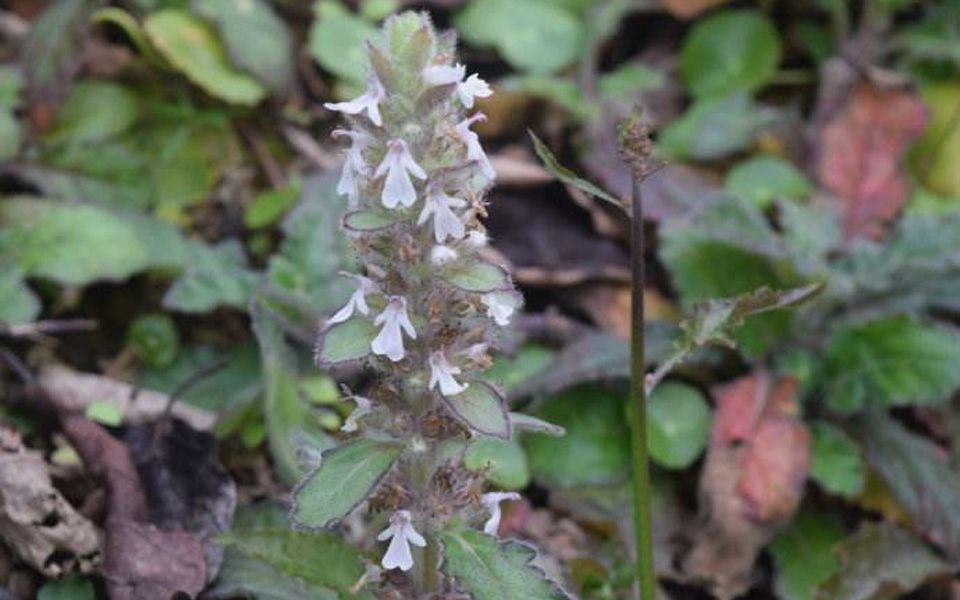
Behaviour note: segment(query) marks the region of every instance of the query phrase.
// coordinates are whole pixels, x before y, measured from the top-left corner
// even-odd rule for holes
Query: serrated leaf
[[[266,94],[265,88],[254,79],[234,69],[229,63],[221,41],[204,21],[184,11],[175,9],[166,9],[150,14],[144,21],[144,30],[157,49],[172,65],[189,79],[213,96],[231,103],[249,106],[257,104]]]
[[[259,275],[248,269],[246,256],[242,246],[237,239],[229,239],[214,247],[198,243],[191,244],[191,259],[185,271],[168,290],[163,299],[164,308],[192,313],[204,313],[221,306],[226,306],[243,309],[247,307],[252,293],[259,279]]]
[[[849,497],[854,497],[860,494],[863,489],[866,478],[865,468],[858,444],[842,430],[826,421],[818,421],[810,425],[812,435],[811,458],[811,478],[816,481],[827,491]]]
[[[569,596],[554,583],[546,579],[542,571],[531,564],[537,557],[536,551],[531,547],[516,541],[499,542],[496,538],[471,529],[460,528],[444,530],[440,535],[444,548],[444,559],[441,568],[448,575],[454,578],[458,588],[470,594],[474,600],[502,600],[506,598],[522,598],[526,600],[569,600]]]
[[[736,91],[749,91],[763,86],[774,76],[780,60],[780,41],[775,28],[768,18],[759,11],[745,10],[723,10],[697,22],[684,40],[680,58],[680,70],[687,86],[693,95],[701,97],[717,97]]]
[[[290,515],[297,525],[313,529],[319,529],[333,526],[348,514],[372,492],[402,453],[403,447],[397,443],[376,441],[367,439],[357,439],[323,453],[320,466],[299,483],[294,492],[294,504]]]
[[[21,272],[18,268],[5,266],[0,271],[0,323],[15,324],[21,324],[33,321],[40,312],[41,305],[39,300],[26,283]]]
[[[448,283],[464,291],[479,293],[510,289],[511,285],[509,275],[502,267],[486,262],[473,261],[464,264],[453,266],[441,272],[440,277]]]
[[[953,569],[937,556],[919,539],[907,531],[890,522],[864,522],[858,532],[838,545],[836,549],[839,566],[837,573],[817,589],[815,600],[869,600],[896,597],[914,590],[930,577],[949,574]]]
[[[347,230],[365,232],[376,231],[384,229],[393,225],[396,221],[394,216],[384,211],[359,210],[347,213],[343,219],[343,223]]]
[[[269,2],[262,0],[192,0],[191,6],[194,12],[216,24],[217,28],[226,46],[233,65],[241,70],[251,74],[277,94],[284,94],[290,87],[294,74],[292,43],[290,32],[286,24],[275,12]]]
[[[224,553],[222,565],[216,579],[204,593],[203,598],[213,600],[234,600],[238,598],[255,598],[259,600],[300,600],[307,598],[314,600],[340,600],[341,596],[334,590],[326,586],[309,584],[299,578],[285,574],[264,560],[249,557],[234,548],[227,548]]]
[[[371,351],[370,344],[379,332],[371,320],[358,316],[354,317],[344,322],[335,324],[322,333],[318,341],[316,360],[319,365],[330,365],[359,359],[370,355]]]
[[[455,395],[443,397],[445,404],[462,423],[472,430],[482,434],[505,439],[510,439],[511,429],[504,398],[490,385],[480,381],[471,381],[465,391]]]
[[[83,285],[99,280],[122,280],[135,273],[154,268],[180,269],[186,262],[187,244],[178,230],[170,225],[133,212],[104,209],[90,204],[58,202],[39,198],[13,197],[0,202],[0,254],[22,270],[26,276],[46,278],[66,285]]]
[[[951,393],[960,387],[960,333],[947,327],[922,324],[906,318],[895,317],[871,322],[837,332],[828,343],[826,351],[827,367],[827,403],[836,410],[847,412],[859,410],[868,406],[889,406],[938,403],[946,400]]]
[[[711,422],[710,409],[701,393],[695,388],[679,383],[668,382],[658,388],[649,396],[647,408],[647,432],[648,446],[651,458],[661,466],[672,469],[682,469],[691,465],[700,455],[706,446]]]
[[[953,561],[960,560],[960,479],[953,465],[948,462],[946,453],[928,440],[913,434],[887,416],[871,415],[857,421],[857,431],[863,442],[866,460],[870,467],[879,474],[896,500],[910,516],[913,522],[943,548]]]
[[[336,442],[318,426],[307,405],[300,396],[298,385],[297,361],[279,326],[258,304],[254,304],[251,311],[252,324],[260,349],[264,388],[264,399],[263,412],[267,427],[268,444],[279,478],[286,483],[292,484],[305,475],[307,469],[298,458],[298,452],[302,446],[318,452],[331,448]]]
[[[611,203],[625,211],[625,205],[622,201],[591,182],[578,176],[571,170],[561,165],[549,149],[532,131],[528,131],[533,141],[535,151],[547,170],[555,177],[564,183],[571,185],[593,196]]]
[[[844,538],[845,534],[839,519],[830,514],[805,510],[800,512],[788,527],[777,535],[770,547],[776,566],[775,588],[779,598],[783,600],[813,600],[816,588],[838,571],[838,561],[833,552],[834,546]]]
[[[505,490],[521,490],[529,485],[530,479],[529,467],[525,451],[516,441],[491,438],[479,438],[470,442],[463,456],[464,465],[467,469],[476,470],[482,470],[486,479],[495,487]]]

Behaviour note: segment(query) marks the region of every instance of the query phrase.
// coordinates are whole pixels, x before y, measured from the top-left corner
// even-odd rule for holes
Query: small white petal
[[[440,267],[447,265],[458,259],[458,253],[453,249],[448,246],[442,245],[436,245],[431,249],[430,258],[431,263],[435,266]]]
[[[515,492],[493,492],[482,495],[481,502],[491,515],[484,525],[484,533],[491,535],[497,535],[502,515],[500,503],[506,500],[520,500],[520,495]]]
[[[455,130],[460,138],[467,148],[467,159],[478,163],[482,172],[488,179],[493,180],[496,174],[488,158],[482,148],[477,134],[470,130],[470,126],[475,122],[486,120],[486,116],[479,112],[459,123],[455,126]]]
[[[410,547],[410,543],[422,547],[426,545],[425,539],[412,527],[410,511],[404,510],[398,510],[390,517],[390,525],[376,537],[380,541],[391,540],[381,562],[382,566],[388,570],[397,568],[407,572],[414,564]]]
[[[490,86],[476,74],[472,74],[468,79],[457,86],[457,91],[462,103],[466,109],[470,109],[474,107],[474,97],[488,97],[493,94]]]
[[[437,243],[443,243],[448,236],[457,239],[463,238],[466,232],[464,224],[460,218],[452,209],[465,207],[467,201],[447,195],[440,189],[434,186],[429,193],[417,221],[418,225],[423,225],[432,215],[434,219],[434,235]]]
[[[355,395],[352,398],[356,405],[354,409],[348,416],[340,429],[344,432],[352,432],[357,431],[359,419],[370,413],[372,409],[372,402],[368,399],[364,397]]]
[[[422,74],[424,81],[427,85],[434,86],[446,85],[461,82],[466,72],[466,68],[459,63],[454,66],[446,65],[429,65],[423,69]]]
[[[468,388],[468,384],[462,384],[455,379],[454,375],[460,374],[461,368],[452,365],[448,362],[443,351],[439,350],[432,353],[428,359],[430,370],[430,377],[428,389],[433,389],[439,386],[441,395],[448,396],[459,394]]]
[[[351,317],[355,311],[367,316],[371,310],[366,302],[366,294],[375,293],[378,289],[375,283],[368,278],[362,276],[351,274],[345,274],[357,280],[358,284],[357,288],[351,296],[345,306],[327,320],[327,326],[345,321]]]
[[[372,75],[367,78],[367,88],[362,95],[350,101],[335,103],[325,103],[324,107],[330,110],[342,112],[349,114],[357,114],[366,111],[371,121],[378,126],[382,126],[382,120],[379,108],[379,103],[385,95],[385,91],[382,85],[376,77]]]
[[[487,307],[487,316],[493,319],[497,325],[502,326],[508,325],[511,317],[520,304],[518,297],[513,292],[490,292],[482,296],[481,300]]]
[[[489,240],[487,235],[484,231],[476,230],[472,230],[468,233],[466,241],[469,245],[475,248],[480,248],[487,245]]]
[[[411,172],[418,179],[426,179],[427,175],[410,154],[406,143],[400,139],[395,139],[388,142],[388,151],[375,172],[376,178],[387,174],[381,198],[383,205],[388,208],[395,208],[399,205],[412,206],[416,201],[416,192],[410,177]]]
[[[416,339],[416,333],[407,313],[407,304],[405,298],[398,296],[391,296],[388,301],[387,307],[374,320],[374,325],[383,325],[381,330],[371,343],[371,349],[375,354],[385,356],[394,362],[402,360],[405,355],[405,351],[403,343],[403,330],[412,339]]]

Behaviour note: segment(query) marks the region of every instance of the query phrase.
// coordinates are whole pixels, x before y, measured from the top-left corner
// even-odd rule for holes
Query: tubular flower
[[[402,330],[412,339],[416,339],[416,334],[407,312],[407,302],[405,298],[400,296],[390,296],[387,306],[374,320],[374,325],[383,325],[381,330],[371,343],[371,349],[376,354],[385,356],[395,363],[402,360],[405,355]]]
[[[496,174],[479,141],[478,135],[469,129],[473,123],[486,120],[486,116],[483,113],[479,112],[459,123],[454,128],[457,135],[467,147],[467,158],[471,161],[477,162],[481,169],[481,171],[487,178],[491,180],[495,179]]]
[[[422,180],[427,178],[426,173],[412,157],[405,142],[401,139],[395,139],[388,142],[388,151],[375,172],[375,177],[380,177],[386,174],[381,200],[384,206],[391,209],[396,208],[399,204],[410,208],[416,201],[416,191],[410,178],[410,174]]]
[[[464,82],[463,79],[466,73],[466,68],[458,62],[455,66],[443,65],[431,65],[425,68],[422,73],[425,82],[429,85],[436,86],[457,83],[456,91],[464,107],[469,109],[474,107],[475,97],[489,97],[493,93],[488,84],[476,74],[471,74]]]
[[[367,295],[378,292],[378,288],[375,282],[368,278],[358,275],[345,273],[343,274],[354,279],[357,281],[357,288],[351,296],[348,301],[340,310],[327,320],[327,326],[348,320],[355,312],[365,315],[369,314],[370,310],[366,300]]]
[[[352,141],[352,145],[347,151],[343,165],[341,176],[336,189],[338,194],[347,196],[353,204],[357,201],[359,193],[359,177],[367,175],[369,171],[369,167],[363,159],[362,152],[370,145],[371,137],[364,133],[341,129],[337,129],[331,134],[335,137],[349,137]]]
[[[463,238],[466,232],[462,219],[451,209],[456,208],[462,208],[466,206],[465,200],[447,195],[439,186],[431,186],[423,207],[416,224],[424,225],[432,214],[434,221],[434,235],[437,243],[442,244],[448,236],[456,240]]]
[[[371,122],[380,127],[383,123],[379,107],[379,102],[384,98],[385,92],[383,86],[374,74],[370,74],[367,78],[367,88],[362,95],[348,102],[330,103],[325,103],[324,107],[330,110],[356,115],[366,111]]]
[[[461,369],[450,364],[446,358],[443,350],[439,350],[432,353],[429,358],[430,376],[428,388],[433,389],[439,385],[440,393],[445,396],[457,395],[467,389],[468,384],[461,384],[453,377],[461,373]]]
[[[387,550],[381,559],[381,565],[388,570],[398,568],[403,571],[407,571],[411,569],[414,563],[411,551],[410,544],[422,547],[426,546],[426,541],[414,528],[411,522],[411,513],[406,510],[397,510],[390,518],[390,525],[377,536],[378,541],[390,540]]]
[[[351,398],[355,403],[355,408],[347,417],[340,430],[348,433],[357,431],[359,419],[369,414],[372,409],[372,401],[360,395],[355,395]]]
[[[500,503],[509,500],[516,501],[522,498],[517,492],[491,492],[484,494],[481,498],[481,502],[486,509],[490,514],[489,519],[485,522],[483,530],[486,534],[496,536],[498,531],[502,515]]]
[[[519,301],[515,294],[508,292],[490,292],[482,296],[481,300],[487,308],[486,314],[495,321],[498,326],[505,326],[509,324],[511,316],[519,305]]]

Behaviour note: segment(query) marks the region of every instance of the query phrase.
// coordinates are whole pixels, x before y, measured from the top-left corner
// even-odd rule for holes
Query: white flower
[[[368,315],[370,310],[366,300],[367,295],[377,292],[378,288],[375,282],[368,278],[358,275],[346,273],[341,273],[356,280],[357,282],[357,288],[351,296],[346,304],[340,310],[327,320],[326,326],[328,326],[348,320],[352,316],[355,311],[363,315]]]
[[[428,389],[433,389],[439,385],[441,394],[445,396],[457,395],[467,389],[468,384],[462,384],[456,381],[454,375],[460,374],[461,368],[452,365],[448,362],[443,351],[439,350],[434,352],[429,356],[430,377]]]
[[[481,300],[487,308],[487,316],[493,319],[497,325],[502,326],[508,325],[511,317],[515,311],[519,307],[520,301],[516,294],[512,292],[490,292],[482,296]]]
[[[456,133],[467,147],[467,159],[478,163],[483,173],[488,179],[493,180],[496,174],[480,143],[477,134],[470,130],[470,126],[475,122],[480,121],[485,121],[486,117],[483,113],[479,112],[455,125]]]
[[[409,207],[416,203],[416,192],[410,177],[410,173],[422,181],[428,176],[410,154],[406,144],[402,139],[395,139],[388,142],[388,151],[375,172],[376,177],[387,175],[381,198],[383,205],[388,208],[394,208],[399,204]]]
[[[382,120],[379,108],[379,103],[384,97],[385,91],[382,85],[375,75],[371,74],[367,76],[367,89],[362,95],[348,102],[330,103],[325,103],[324,107],[330,110],[342,112],[349,114],[357,114],[366,111],[371,121],[378,126],[382,126]]]
[[[391,361],[396,362],[402,360],[405,354],[401,329],[412,339],[416,339],[416,333],[407,313],[407,302],[405,298],[400,296],[391,296],[384,311],[378,315],[374,321],[374,325],[383,325],[381,330],[371,343],[371,349],[375,354],[387,356]]]
[[[353,203],[357,200],[359,192],[357,175],[367,175],[370,167],[364,161],[362,153],[369,145],[372,138],[364,133],[341,129],[337,129],[331,134],[335,137],[345,136],[350,138],[353,142],[346,154],[342,169],[342,173],[336,189],[338,194],[347,196]]]
[[[465,200],[449,196],[438,186],[431,186],[416,224],[423,225],[433,214],[434,222],[434,235],[437,243],[443,243],[448,236],[454,239],[462,239],[465,234],[465,227],[459,216],[451,208],[462,208],[467,205]]]
[[[413,527],[411,523],[411,513],[406,510],[397,510],[390,518],[390,525],[376,537],[380,541],[391,540],[386,552],[381,561],[381,565],[388,570],[398,568],[405,572],[413,567],[413,559],[410,547],[411,543],[420,547],[426,546],[426,541]]]
[[[473,74],[463,81],[467,69],[459,63],[454,66],[444,65],[432,65],[425,67],[422,73],[425,82],[432,86],[446,85],[456,83],[457,87],[456,91],[463,105],[468,109],[473,108],[475,97],[487,97],[491,95],[492,91],[487,83],[477,75]]]
[[[366,398],[358,395],[354,395],[350,398],[355,402],[355,408],[348,416],[345,421],[340,430],[344,432],[352,432],[357,431],[359,419],[370,413],[372,409],[372,401]]]
[[[434,266],[441,267],[451,263],[458,258],[458,253],[453,249],[445,245],[436,245],[431,249],[430,260]]]
[[[488,244],[488,236],[484,231],[476,230],[471,230],[468,234],[466,240],[468,244],[475,248],[480,248]]]
[[[474,97],[480,97],[484,98],[492,95],[492,90],[488,84],[476,74],[472,74],[466,81],[458,84],[457,88],[457,92],[465,108],[470,109],[474,107]]]
[[[481,498],[481,502],[486,509],[490,514],[490,518],[485,522],[483,530],[486,534],[496,536],[498,531],[502,515],[500,505],[502,501],[510,500],[514,501],[522,499],[517,492],[491,492],[484,494]]]

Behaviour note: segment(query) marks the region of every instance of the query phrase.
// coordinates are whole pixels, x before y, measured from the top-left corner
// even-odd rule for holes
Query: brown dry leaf
[[[809,467],[809,433],[798,415],[795,380],[791,378],[775,378],[766,372],[759,372],[715,389],[716,410],[709,449],[700,484],[700,526],[692,541],[692,548],[683,564],[685,576],[706,584],[721,599],[734,598],[749,589],[754,560],[779,527],[791,519],[799,504]]]
[[[623,339],[629,339],[631,332],[631,299],[632,293],[629,284],[611,284],[597,283],[579,287],[572,292],[574,302],[603,330]],[[654,288],[647,288],[644,292],[645,317],[647,322],[660,320],[675,321],[680,317],[675,305]]]
[[[73,508],[53,486],[46,464],[40,454],[25,449],[11,431],[0,426],[0,437],[3,443],[0,449],[0,538],[17,557],[48,577],[59,578],[72,571],[90,572],[100,561],[100,536],[96,527]]]
[[[819,134],[816,170],[821,185],[839,200],[844,216],[844,228],[847,239],[862,237],[876,238],[882,235],[885,223],[894,217],[908,198],[910,192],[905,172],[901,164],[909,144],[923,132],[927,119],[925,107],[913,92],[901,87],[885,87],[862,80],[854,88],[843,106],[826,120]]]
[[[711,8],[727,3],[730,0],[661,0],[661,5],[674,16],[681,19],[691,19]]]

